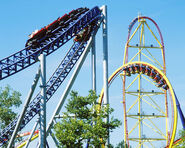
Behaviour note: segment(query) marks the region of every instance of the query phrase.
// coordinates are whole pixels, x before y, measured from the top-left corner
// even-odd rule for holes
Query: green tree
[[[13,110],[13,108],[15,108],[19,107],[22,102],[21,102],[20,98],[21,94],[19,92],[15,91],[11,88],[10,87],[8,84],[4,89],[0,88],[0,129],[2,129],[6,126],[16,117],[17,113],[16,114]]]
[[[185,130],[183,129],[179,131],[179,137],[183,140],[181,140],[179,145],[176,147],[180,148],[184,148],[185,146]]]
[[[128,148],[127,144],[126,147],[125,147],[125,143],[123,139],[121,142],[119,142],[115,148],[124,148]]]
[[[77,92],[72,91],[71,94],[71,98],[70,98],[68,103],[66,106],[66,112],[64,112],[63,119],[54,126],[55,134],[55,135],[60,143],[61,146],[65,148],[80,148],[82,147],[84,142],[87,142],[89,138],[90,139],[89,144],[90,147],[94,146],[98,148],[101,147],[101,144],[105,144],[106,140],[108,137],[108,132],[108,128],[110,132],[117,127],[121,125],[121,122],[117,119],[115,119],[112,117],[109,123],[105,123],[104,120],[107,116],[113,112],[113,109],[108,106],[110,105],[103,106],[102,105],[101,110],[97,110],[97,108],[96,101],[98,97],[96,95],[93,91],[90,91],[88,96],[86,97],[79,96]]]

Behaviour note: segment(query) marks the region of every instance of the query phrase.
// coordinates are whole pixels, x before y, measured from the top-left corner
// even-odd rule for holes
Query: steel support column
[[[104,17],[102,25],[103,27],[103,72],[104,88],[104,104],[107,105],[109,104],[109,100],[108,85],[108,36],[107,32],[108,34],[107,27],[107,7],[105,4],[102,8],[103,17]],[[106,148],[110,143],[110,138],[107,139]],[[105,122],[109,123],[109,115],[105,120]],[[109,133],[109,128],[108,130],[108,135]]]
[[[57,148],[59,148],[60,147],[58,142],[56,138],[50,130],[50,134]]]
[[[56,109],[53,114],[48,124],[46,134],[48,135],[50,131],[53,124],[53,120],[54,120],[56,115],[59,114],[60,111],[71,89],[74,82],[75,81],[78,74],[88,54],[92,43],[92,36],[89,40],[87,45],[83,53],[80,58],[78,63],[77,64],[77,65],[71,77],[71,78],[68,83],[65,90],[64,91],[64,92],[56,108]]]
[[[23,148],[28,148],[29,144],[31,141],[31,139],[34,133],[37,126],[39,122],[39,118],[38,118],[32,130],[27,142],[25,147]]]
[[[45,148],[46,146],[46,56],[45,54],[41,54],[39,58],[41,67],[41,82],[40,80],[41,86],[40,84],[41,90],[41,96],[40,109],[41,107],[40,114],[40,148]]]
[[[28,106],[30,102],[34,92],[40,76],[40,66],[36,74],[32,85],[28,94],[27,98],[23,107],[23,109],[18,119],[16,126],[12,135],[10,141],[8,145],[8,148],[14,147],[13,146],[13,144],[16,137],[17,133],[18,132],[24,116]]]
[[[96,51],[95,40],[95,36],[93,36],[92,38],[93,42],[92,40],[91,54],[91,66],[92,68],[91,67],[92,71],[92,90],[96,92]],[[88,139],[86,146],[86,148],[90,147],[89,146],[90,139]],[[93,126],[93,123],[92,124]]]
[[[95,36],[93,36],[92,41],[91,55],[91,59],[92,71],[92,88],[96,93],[96,51],[95,40]]]

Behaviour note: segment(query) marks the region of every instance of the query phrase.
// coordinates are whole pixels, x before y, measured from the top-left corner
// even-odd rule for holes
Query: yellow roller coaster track
[[[154,75],[159,75],[160,77],[160,79],[162,79],[167,87],[164,87],[165,89],[160,88],[165,94],[166,90],[169,91],[169,92],[171,96],[173,108],[172,108],[174,112],[174,116],[173,121],[170,122],[173,123],[172,129],[171,130],[171,134],[169,138],[168,136],[169,142],[169,147],[172,147],[176,132],[177,122],[177,111],[175,97],[172,86],[170,83],[170,82],[166,76],[161,70],[154,66],[148,63],[139,61],[135,61],[137,62],[132,62],[125,64],[117,69],[110,77],[109,80],[109,86],[110,86],[114,79],[121,74],[121,75],[124,74],[126,75],[127,71],[127,69],[133,66],[135,66],[137,65],[141,67],[142,66],[148,67],[153,70],[154,70],[156,74]],[[145,142],[149,142],[161,140],[167,140],[165,136],[164,133],[163,135],[165,138],[142,138],[142,144]],[[104,93],[104,90],[102,89],[99,100],[99,104],[103,103],[102,102]],[[156,80],[155,77],[152,78],[151,74],[150,76],[153,81],[152,83],[157,86]],[[149,115],[144,117],[144,118],[149,119],[153,118],[155,117],[154,116]],[[133,140],[137,142],[139,142],[140,139],[134,138],[128,140]],[[156,132],[160,132],[160,130],[156,128],[151,128]],[[142,73],[141,68],[139,71],[135,71],[135,73],[141,74]],[[152,107],[155,107],[159,109],[160,111],[160,106],[159,108],[156,104],[155,106],[153,105]],[[159,118],[163,116],[158,115],[160,116],[155,116],[156,117],[155,118]],[[134,118],[138,118],[137,114],[136,116],[131,116]],[[147,74],[146,70],[143,74],[144,74],[148,75]],[[130,72],[134,74],[131,69],[130,68]],[[101,104],[99,107],[99,109],[101,109]],[[150,143],[152,146],[153,147],[155,146]],[[164,112],[164,111],[161,110],[161,112]],[[164,116],[166,116],[165,113],[164,114]],[[129,92],[132,93],[134,92]],[[153,124],[154,126],[154,123]]]
[[[129,26],[129,28],[127,40],[125,48],[123,65],[124,64],[126,64],[130,62],[137,61],[144,61],[152,64],[161,70],[165,75],[166,73],[165,54],[164,47],[163,38],[160,30],[156,22],[152,19],[148,17],[144,16],[139,16],[133,20]],[[128,147],[129,145],[129,141],[135,139],[129,139],[129,134],[133,131],[128,131],[128,127],[127,124],[128,118],[134,118],[128,115],[128,111],[126,111],[126,105],[127,103],[126,98],[127,94],[133,95],[135,93],[129,93],[128,88],[136,83],[138,83],[137,94],[138,97],[137,102],[134,102],[133,107],[136,103],[138,106],[138,113],[139,115],[137,119],[138,119],[137,125],[135,125],[135,129],[137,126],[139,131],[138,134],[139,148],[142,148],[144,144],[142,139],[143,133],[143,125],[149,126],[151,125],[148,125],[143,121],[141,116],[143,108],[142,107],[142,102],[150,103],[143,99],[143,95],[148,95],[147,92],[142,92],[141,90],[143,87],[142,79],[144,79],[150,82],[148,79],[141,74],[139,74],[133,82],[127,87],[126,84],[126,78],[123,74],[122,76],[123,88],[123,97],[124,119],[124,132],[125,130],[124,138],[126,142],[125,143],[125,147],[127,143]],[[170,144],[169,143],[170,132],[168,122],[169,124],[168,118],[169,120],[168,105],[167,93],[168,92],[164,91],[165,105],[164,117],[166,120],[165,122],[166,126],[166,130],[165,135],[162,136],[165,137],[166,143],[166,144]],[[148,40],[155,43],[155,45],[151,44],[148,44]],[[159,95],[158,93],[154,93],[151,95]],[[132,54],[134,50],[135,54],[134,55],[130,54],[132,51]],[[149,33],[151,37],[148,39],[148,36]],[[156,28],[155,32],[152,28]],[[156,55],[155,51],[156,52],[157,50],[158,54]],[[137,23],[138,21],[138,26],[136,25]],[[148,35],[146,33],[148,30]],[[161,59],[160,58],[160,54],[161,56],[162,54]],[[160,138],[157,140],[161,140]],[[133,27],[136,26],[135,28]]]

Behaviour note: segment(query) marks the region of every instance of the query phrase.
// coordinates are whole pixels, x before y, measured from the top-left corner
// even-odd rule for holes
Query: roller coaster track
[[[42,53],[48,55],[55,51],[63,45],[68,41],[80,31],[87,26],[93,21],[98,22],[102,17],[100,9],[98,7],[94,7],[94,8],[79,16],[78,20],[71,20],[70,24],[67,28],[63,28],[59,27],[51,33],[55,34],[48,40],[46,40],[40,44],[39,48],[35,49],[28,47],[4,59],[0,61],[0,78],[1,80],[6,78],[30,66],[38,61],[38,56]],[[86,46],[87,42],[75,42],[64,58],[61,63],[57,69],[53,74],[47,83],[46,100],[47,102],[51,98],[58,88],[62,83],[76,63],[83,52]],[[21,125],[20,130],[24,128],[33,117],[40,111],[40,94],[39,92],[29,105],[26,112]],[[0,140],[1,146],[9,140],[11,134],[12,134],[17,122],[18,117],[12,121],[8,126],[1,131],[0,136]],[[97,29],[97,26],[95,25],[92,32]]]
[[[124,64],[137,60],[140,61],[146,61],[156,66],[160,69],[166,74],[165,52],[163,38],[160,30],[156,22],[152,19],[146,16],[139,16],[131,22],[129,26],[127,40],[125,48],[124,59]],[[143,74],[138,74],[137,81],[132,81],[130,82],[128,78],[124,75],[122,79],[123,83],[123,97],[124,119],[125,124],[124,129],[124,138],[128,147],[130,143],[138,144],[138,147],[145,147],[147,144],[153,147],[152,141],[155,140],[149,135],[154,135],[156,130],[150,128],[154,134],[146,135],[146,128],[154,126],[152,125],[154,124],[149,121],[150,123],[146,124],[147,120],[142,114],[147,111],[147,106],[142,105],[147,101],[143,99],[144,95],[148,94],[141,90],[147,90],[149,87],[146,87],[146,85],[150,85],[150,89],[153,87],[155,89],[154,85],[149,81],[145,84],[146,77],[143,76]],[[170,132],[168,126],[170,121],[168,120],[173,118],[173,116],[169,117],[168,99],[168,95],[166,91],[164,91],[164,95],[160,95],[166,102],[160,107],[164,109],[164,117],[158,118],[157,116],[154,120],[154,122],[161,120],[161,121],[166,123],[164,128],[164,132],[157,132],[164,134],[159,134],[154,138],[163,136],[155,141],[164,141],[161,139],[165,137],[165,141],[167,145],[171,137]],[[136,103],[138,108],[136,110],[138,117],[136,120],[137,124],[130,126],[131,120],[134,118],[128,114],[132,112],[128,112],[135,106],[134,101],[129,104],[128,98],[130,98],[131,90],[125,91],[131,86],[137,85],[137,92],[138,90],[137,96],[138,98]],[[138,136],[130,134],[135,130]],[[153,113],[157,115],[157,111],[154,108]],[[159,49],[155,55],[154,49]],[[153,93],[153,98],[157,94]],[[158,129],[160,127],[155,125]],[[135,49],[133,53],[132,49]],[[147,137],[148,139],[143,138]]]
[[[75,20],[69,19],[66,23],[70,21],[68,26],[65,28],[61,26],[56,29],[52,31],[53,36],[48,40],[44,40],[40,45],[38,48],[34,49],[32,47],[28,47],[8,57],[1,60],[0,61],[0,80],[1,80],[10,76],[30,66],[38,61],[38,57],[41,53],[45,53],[47,55],[51,54],[62,46],[78,33],[80,31],[88,25],[94,20],[98,17],[100,16],[101,12],[98,7],[94,7],[94,8],[79,16],[77,20]]]
[[[173,104],[172,109],[173,107],[174,113],[173,128],[171,132],[172,132],[170,139],[169,146],[170,148],[172,147],[175,136],[177,124],[177,108],[176,104],[175,95],[174,91],[170,82],[164,73],[164,72],[159,69],[151,64],[144,62],[140,61],[136,61],[134,62],[130,62],[123,65],[116,70],[109,78],[108,82],[109,88],[113,82],[118,76],[124,72],[125,74],[128,71],[129,67],[134,67],[132,66],[138,65],[140,67],[146,67],[143,69],[147,69],[148,66],[152,69],[156,71],[165,81],[168,87],[167,86],[167,90],[171,95]],[[98,109],[99,109],[100,111],[103,100],[104,94],[104,89],[102,89],[99,99],[98,103],[100,104]],[[140,70],[136,72],[136,71],[133,73],[132,69],[130,72],[130,73],[135,74],[138,73],[142,73]],[[156,85],[158,84],[156,83],[155,78],[153,78],[150,76],[151,79],[153,79],[153,82],[157,84],[155,84]],[[146,71],[142,74],[149,76]],[[153,139],[155,138],[151,139],[156,141],[158,139]],[[163,91],[165,92],[166,90],[164,89]],[[146,138],[146,140],[150,140],[148,139]],[[152,117],[151,115],[150,117]],[[162,88],[163,90],[163,87]]]
[[[124,64],[126,64],[133,61],[136,56],[137,56],[139,61],[141,61],[141,55],[146,57],[146,59],[150,59],[148,61],[160,68],[164,73],[166,76],[166,71],[165,54],[163,38],[160,30],[156,22],[152,19],[146,16],[139,16],[136,18],[131,22],[129,26],[128,33],[127,42],[125,47]],[[147,48],[151,51],[153,51],[149,49],[156,48],[161,49],[162,60],[160,60],[162,64],[158,65],[156,59],[155,59],[152,61],[147,55],[142,53],[144,50],[142,49],[147,49]],[[144,35],[147,28],[158,43],[156,47],[154,47],[151,43],[151,46],[150,47],[145,45],[146,44],[145,40],[146,36]],[[185,119],[181,109],[180,104],[178,100],[174,90],[173,90],[175,97],[176,106],[180,116],[183,128],[185,129]],[[168,140],[167,147],[171,147],[174,138],[175,132],[171,133],[166,128],[166,134],[168,138],[167,137]],[[128,59],[128,56],[129,48],[133,48],[138,49],[138,52],[135,57]],[[127,129],[127,119],[128,115],[126,113],[125,116],[125,134],[125,140],[129,146],[128,140],[129,141],[128,133]],[[166,103],[165,108],[166,106],[166,114],[167,116],[166,121],[166,125],[169,121],[169,116],[167,96],[167,92],[165,92],[165,99]],[[134,45],[131,41],[136,34],[136,32],[138,32],[140,31],[139,43],[138,41],[136,45]],[[152,31],[152,30],[147,23],[147,21],[154,25],[156,29],[158,36],[156,36],[155,32]],[[141,89],[141,84],[140,86],[141,81],[139,79],[138,84],[139,82],[139,87],[137,88]],[[173,146],[181,140],[179,139],[174,142]],[[174,126],[172,123],[171,128],[174,128],[175,125]],[[138,26],[137,27],[136,24],[136,22],[138,22]],[[140,129],[140,135],[141,133],[141,128]],[[126,104],[125,106],[125,111],[126,109]],[[142,145],[140,141],[140,146]],[[134,29],[134,25],[136,26],[135,28]],[[173,116],[170,117],[173,119]],[[140,127],[141,127],[141,123],[140,122]],[[124,85],[125,87],[125,83],[124,81]],[[125,95],[126,94],[122,95],[125,96]],[[169,138],[172,137],[172,139]],[[125,82],[125,77],[124,80]],[[146,27],[145,25],[146,23]],[[132,31],[133,29],[133,33]],[[170,144],[169,142],[170,140]]]

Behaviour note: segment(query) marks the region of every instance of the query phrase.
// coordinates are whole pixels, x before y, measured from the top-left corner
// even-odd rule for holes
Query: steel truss
[[[143,148],[147,144],[153,147],[152,141],[163,140],[168,144],[171,140],[172,135],[170,135],[170,131],[168,126],[169,122],[167,93],[166,90],[160,90],[158,93],[153,90],[149,93],[145,91],[141,91],[148,88],[145,87],[144,81],[149,82],[150,85],[159,86],[142,74],[140,73],[128,84],[126,84],[128,74],[122,74],[123,88],[123,96],[124,118],[124,124],[125,122],[124,131],[124,139],[129,147],[129,142],[134,141],[139,148]],[[165,56],[163,38],[160,30],[156,22],[152,19],[148,17],[144,16],[139,16],[131,22],[129,26],[127,42],[125,47],[124,62],[122,63],[126,64],[135,61],[148,61],[154,65],[155,65],[166,74]],[[166,130],[162,132],[160,128],[152,121],[152,119],[161,120],[166,122],[165,124]],[[143,106],[144,103],[148,105],[152,109],[156,112],[160,112],[161,114],[157,116],[154,112],[152,116],[143,113],[147,110]],[[151,137],[145,137],[144,129],[148,128],[154,132],[158,136],[155,140]],[[154,100],[153,96],[159,97],[159,95],[164,96],[164,102],[163,106]],[[149,39],[151,44],[153,40],[155,44],[148,45],[146,41],[147,39],[146,31],[153,37]],[[134,85],[134,83],[138,85],[136,93],[129,90],[130,87]],[[137,99],[130,104],[128,103],[129,97],[128,95],[135,96]],[[135,124],[131,127],[128,128],[128,120],[133,120],[131,119],[135,119]],[[137,111],[136,115],[129,114],[131,109],[137,106]],[[153,32],[149,24],[149,22],[153,24],[157,31]],[[159,53],[156,58],[153,54],[155,49],[162,53]],[[135,50],[135,54],[131,56],[129,54],[131,50]],[[132,137],[134,131],[136,132],[135,137]],[[160,60],[158,55],[162,55]],[[138,38],[136,35],[138,32]],[[138,22],[138,25],[135,24]]]
[[[84,14],[80,15],[77,20],[70,20],[70,25],[66,28],[62,28],[60,27],[53,31],[53,36],[48,40],[46,40],[40,44],[39,48],[33,49],[30,47],[24,49],[0,61],[0,78],[1,80],[10,76],[30,66],[38,61],[38,57],[41,53],[45,53],[45,55],[49,55],[67,42],[80,31],[87,26],[92,22],[97,23],[102,17],[100,9],[98,7],[94,7],[94,8],[90,10]],[[72,69],[82,54],[87,44],[86,40],[85,42],[78,43],[80,42],[75,42],[62,61],[47,83],[46,92],[46,102],[49,100],[59,87]],[[28,123],[34,116],[40,112],[40,100],[41,96],[40,92],[32,101],[28,106],[26,112],[19,130],[25,127]],[[16,125],[18,117],[12,121],[6,128],[1,131],[0,136],[0,141],[1,145],[7,142],[12,134]],[[97,25],[94,25],[93,30],[97,30]]]
[[[0,80],[1,80],[10,76],[30,66],[38,61],[38,57],[41,53],[45,53],[47,55],[46,56],[52,53],[58,49],[66,43],[77,34],[84,28],[90,24],[93,20],[100,19],[101,12],[99,8],[98,7],[94,7],[94,8],[79,16],[76,14],[78,16],[77,20],[70,19],[64,23],[68,24],[70,24],[65,26],[67,27],[60,26],[52,32],[52,36],[48,39],[46,39],[42,42],[38,48],[34,49],[32,47],[28,47],[8,57],[1,60],[0,61]]]

